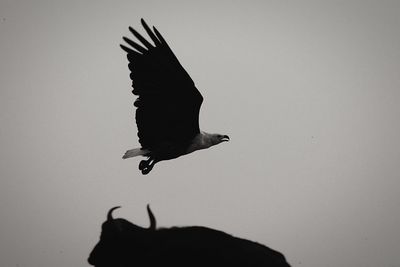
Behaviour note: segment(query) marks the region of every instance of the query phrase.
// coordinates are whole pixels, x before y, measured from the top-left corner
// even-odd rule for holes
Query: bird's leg
[[[139,170],[142,170],[147,167],[145,166],[149,164],[148,163],[146,160],[141,160],[139,164]]]
[[[147,160],[144,160],[140,161],[139,166],[139,170],[142,170],[146,168],[150,165],[152,160],[153,160],[153,157],[149,156]]]
[[[151,171],[154,166],[158,161],[159,160],[156,160],[152,157],[150,157],[147,161],[143,161],[142,168],[143,166],[142,170],[141,168],[142,174],[146,175],[147,174]],[[139,168],[141,167],[139,163]]]

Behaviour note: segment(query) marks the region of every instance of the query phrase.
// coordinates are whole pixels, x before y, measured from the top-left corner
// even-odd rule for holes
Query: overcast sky
[[[87,266],[86,259],[99,237],[101,224],[108,209],[116,205],[123,206],[115,214],[143,226],[149,225],[145,205],[150,203],[160,226],[187,225],[203,225],[256,241],[282,252],[292,266],[400,267],[400,140],[400,74],[400,1],[51,1],[14,1],[0,0],[0,215],[0,266],[58,267]],[[148,176],[142,176],[138,169],[139,158],[121,160],[124,151],[138,146],[129,74],[125,54],[118,46],[130,25],[144,33],[139,22],[142,17],[160,30],[204,97],[200,118],[202,130],[229,134],[231,142],[158,164]]]

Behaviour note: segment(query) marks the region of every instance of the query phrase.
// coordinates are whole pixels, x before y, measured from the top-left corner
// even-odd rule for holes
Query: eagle
[[[157,162],[173,159],[198,150],[205,149],[225,141],[229,141],[229,135],[210,133],[200,130],[199,123],[199,113],[203,98],[189,75],[180,63],[163,37],[155,27],[150,28],[142,18],[141,23],[153,43],[151,43],[130,26],[129,31],[137,38],[140,43],[134,41],[124,36],[125,45],[120,44],[121,48],[127,53],[128,65],[133,88],[132,93],[138,96],[134,103],[136,109],[135,118],[138,131],[138,136],[141,147],[127,150],[122,159],[140,156],[148,158],[139,162],[139,169],[144,175],[149,173]]]

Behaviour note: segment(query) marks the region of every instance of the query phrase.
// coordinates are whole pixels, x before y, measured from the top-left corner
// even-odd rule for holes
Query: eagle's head
[[[212,146],[215,145],[220,144],[218,143],[229,141],[230,139],[228,135],[216,134],[210,134],[210,142]]]

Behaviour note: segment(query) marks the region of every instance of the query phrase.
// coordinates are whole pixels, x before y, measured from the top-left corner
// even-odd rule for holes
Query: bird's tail
[[[136,148],[135,148],[126,151],[122,158],[124,159],[139,156],[146,156],[150,151],[146,149]]]

